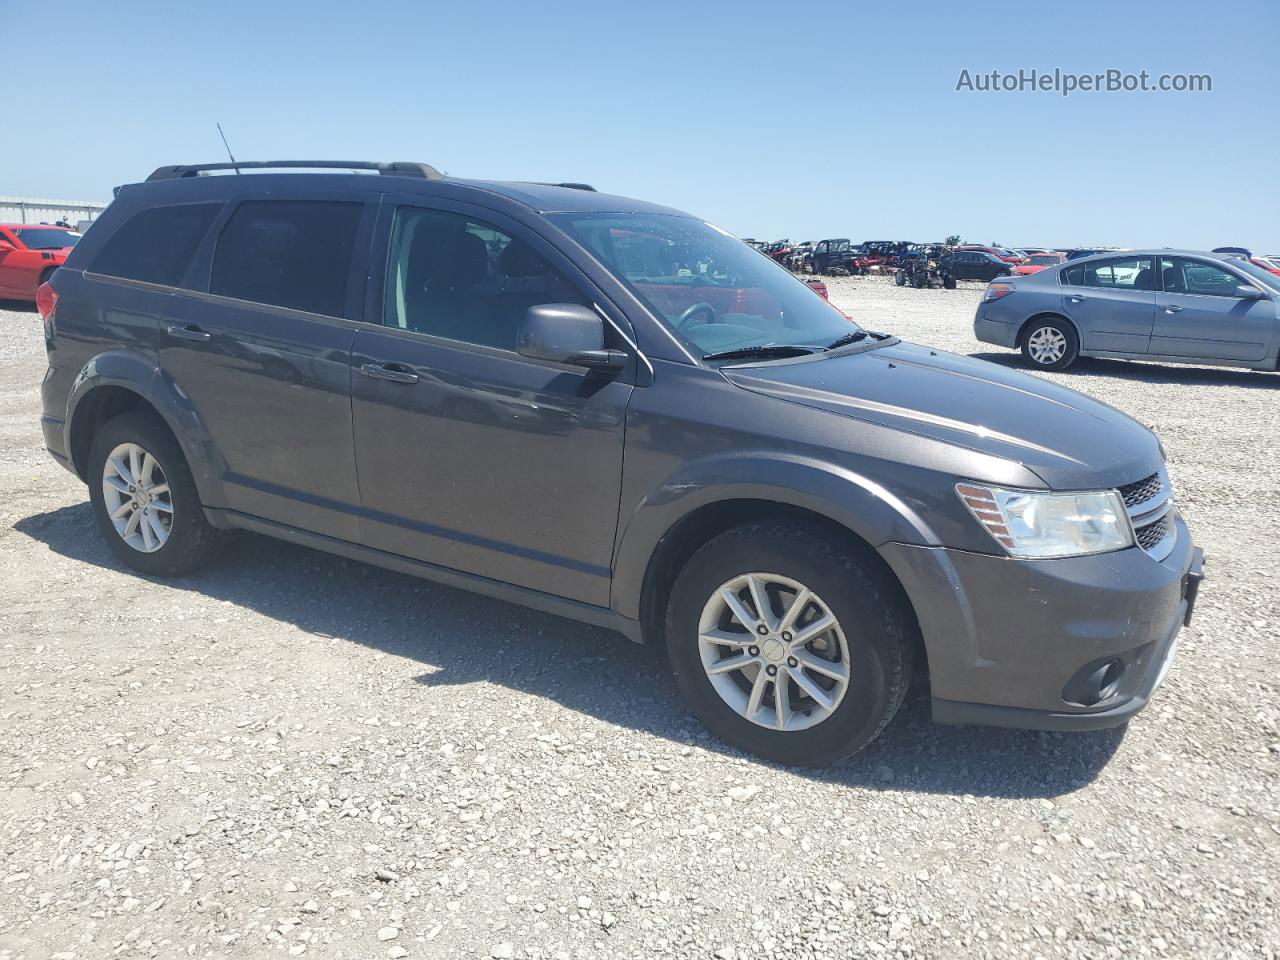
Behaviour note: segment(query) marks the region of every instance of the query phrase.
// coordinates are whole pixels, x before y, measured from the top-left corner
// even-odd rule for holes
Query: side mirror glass
[[[593,309],[577,304],[554,303],[533,306],[527,310],[517,338],[517,353],[529,358],[607,371],[618,371],[625,365],[626,355],[621,351],[606,349],[604,339],[604,322]]]
[[[1242,284],[1235,287],[1234,296],[1241,299],[1256,300],[1264,298],[1263,291],[1251,285],[1246,284]]]

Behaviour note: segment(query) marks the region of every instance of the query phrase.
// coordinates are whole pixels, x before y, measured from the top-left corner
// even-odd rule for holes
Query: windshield
[[[1030,264],[1035,265],[1042,265],[1044,266],[1057,264],[1061,258],[1056,255],[1032,255],[1029,259]]]
[[[27,248],[33,250],[59,249],[73,246],[81,236],[68,230],[59,229],[17,228],[13,231]]]
[[[1267,270],[1245,260],[1232,260],[1231,264],[1272,290],[1280,290],[1280,275],[1273,274]]]
[[[859,328],[842,313],[782,267],[750,250],[729,234],[694,218],[665,214],[560,214],[550,217],[598,257],[607,268],[673,330],[685,338],[699,355],[774,344],[824,347]]]

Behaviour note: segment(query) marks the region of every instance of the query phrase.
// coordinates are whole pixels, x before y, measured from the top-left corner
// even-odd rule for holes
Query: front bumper
[[[920,622],[928,659],[934,718],[939,722],[1061,730],[1097,729],[1122,723],[1145,706],[1169,667],[1181,627],[1188,622],[1202,575],[1203,552],[1193,545],[1184,522],[1176,517],[1177,540],[1171,555],[1158,562],[1138,547],[1093,557],[1030,561],[934,547],[888,544],[880,550],[905,587]],[[1098,686],[1096,699],[1081,694],[1082,677],[1092,677],[1105,667],[1119,672],[1113,681]]]

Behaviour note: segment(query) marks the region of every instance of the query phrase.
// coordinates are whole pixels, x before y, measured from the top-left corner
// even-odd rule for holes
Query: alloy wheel
[[[1067,346],[1066,336],[1058,329],[1050,326],[1046,326],[1033,331],[1027,339],[1028,351],[1034,361],[1043,365],[1050,365],[1059,361],[1065,354]]]
[[[824,600],[798,581],[773,573],[755,572],[740,575],[722,584],[705,603],[699,622],[699,653],[705,673],[721,699],[742,717],[762,727],[787,732],[811,728],[831,716],[845,697],[850,679],[848,644],[840,624]]]
[[[162,468],[154,456],[135,443],[127,442],[115,447],[106,458],[101,483],[107,516],[119,536],[132,548],[143,553],[154,553],[167,543],[173,528],[173,507],[169,484]]]

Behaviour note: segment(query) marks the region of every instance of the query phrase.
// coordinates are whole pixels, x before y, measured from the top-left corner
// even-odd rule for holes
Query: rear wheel
[[[904,286],[906,282],[906,277],[904,271],[898,269],[894,274],[894,283],[899,286]]]
[[[88,480],[94,515],[102,535],[118,559],[143,573],[165,576],[186,574],[203,564],[217,543],[217,531],[207,523],[188,464],[167,426],[152,412],[131,412],[104,423],[93,439],[88,461]]]
[[[1024,357],[1029,364],[1037,369],[1059,370],[1067,368],[1077,359],[1079,351],[1078,337],[1072,325],[1059,319],[1050,317],[1034,320],[1028,324],[1022,338],[1021,349]]]
[[[901,705],[911,674],[912,645],[907,641],[910,618],[894,587],[875,566],[817,533],[788,525],[770,523],[741,526],[710,541],[689,560],[676,582],[668,608],[665,640],[678,685],[695,713],[713,734],[737,747],[778,762],[801,765],[826,765],[861,750],[883,730]]]

